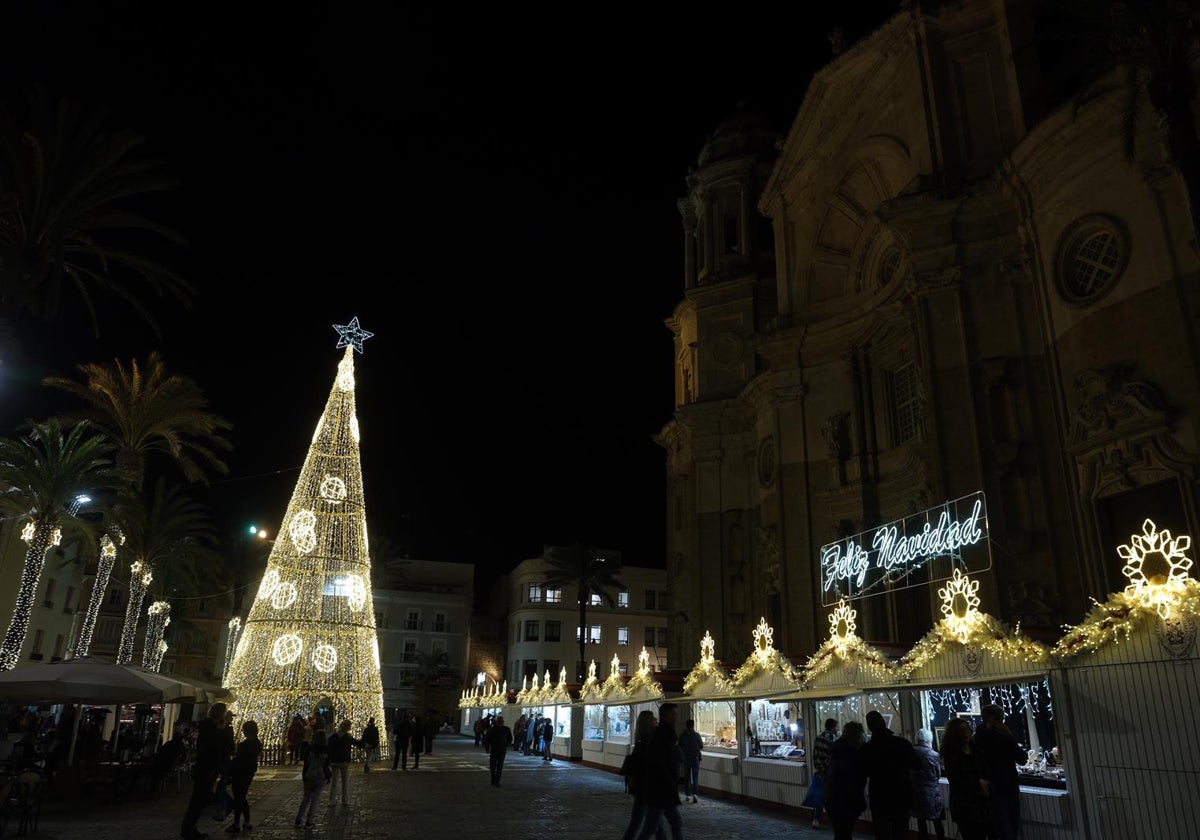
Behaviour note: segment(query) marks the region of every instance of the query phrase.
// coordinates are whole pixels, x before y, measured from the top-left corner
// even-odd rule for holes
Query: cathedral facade
[[[789,130],[779,134],[750,112],[739,112],[709,136],[679,202],[685,245],[683,295],[666,324],[675,338],[675,414],[659,434],[667,462],[668,573],[674,610],[671,661],[694,662],[705,630],[717,638],[719,658],[740,662],[761,617],[775,628],[775,647],[798,658],[812,652],[827,635],[831,588],[822,574],[822,547],[978,493],[986,502],[987,569],[979,572],[981,609],[1013,624],[1053,631],[1081,619],[1091,601],[1125,586],[1116,549],[1148,517],[1176,533],[1198,533],[1197,249],[1183,183],[1168,161],[1154,114],[1141,120],[1131,160],[1122,143],[1122,93],[1104,93],[1081,106],[1051,91],[1024,4],[999,0],[965,0],[954,4],[911,4],[815,74]],[[888,579],[857,602],[860,636],[878,642],[913,643],[938,617],[937,577]]]

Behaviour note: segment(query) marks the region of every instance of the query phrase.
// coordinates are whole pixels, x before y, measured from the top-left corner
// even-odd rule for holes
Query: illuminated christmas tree
[[[294,714],[305,715],[319,706],[332,708],[336,723],[349,718],[358,732],[371,716],[385,730],[377,637],[371,590],[371,574],[356,411],[353,354],[371,334],[359,328],[357,317],[347,326],[334,326],[341,336],[337,346],[346,348],[326,407],[318,422],[312,441],[228,671],[228,686],[237,693],[235,709],[242,717],[257,720],[263,743],[280,743]]]

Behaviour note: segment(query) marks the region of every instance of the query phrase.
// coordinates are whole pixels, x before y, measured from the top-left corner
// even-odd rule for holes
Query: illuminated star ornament
[[[772,646],[773,638],[773,630],[765,621],[765,617],[760,619],[760,623],[754,630],[752,634],[755,646],[755,655],[760,663],[764,666],[769,663],[773,650]]]
[[[374,333],[365,330],[360,327],[358,317],[353,317],[348,325],[332,325],[339,334],[337,348],[352,346],[359,354],[363,353],[363,343],[368,339],[374,336]]]
[[[1143,533],[1131,535],[1130,544],[1117,547],[1118,555],[1127,562],[1122,570],[1130,582],[1126,589],[1126,595],[1137,599],[1144,608],[1154,609],[1162,619],[1169,619],[1173,605],[1177,604],[1193,561],[1184,554],[1190,547],[1190,536],[1184,535],[1173,539],[1169,530],[1159,531],[1152,520],[1146,519],[1143,524]]]
[[[705,665],[712,665],[715,660],[715,641],[707,629],[705,635],[701,640],[701,663]]]
[[[829,617],[831,638],[835,643],[839,651],[844,652],[856,633],[856,610],[850,607],[846,600],[842,597],[834,611]]]

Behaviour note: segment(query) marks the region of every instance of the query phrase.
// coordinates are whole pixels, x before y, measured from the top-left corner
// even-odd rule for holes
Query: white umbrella
[[[0,673],[0,696],[26,703],[75,703],[99,705],[111,705],[121,703],[155,703],[197,699],[197,687],[186,682],[130,665],[119,665],[109,660],[86,657],[51,663],[31,663]]]

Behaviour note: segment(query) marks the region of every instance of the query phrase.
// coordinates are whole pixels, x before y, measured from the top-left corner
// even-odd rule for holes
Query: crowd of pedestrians
[[[944,774],[949,784],[949,810],[963,840],[1016,840],[1020,832],[1019,789],[1017,767],[1026,757],[1005,723],[1003,709],[995,704],[982,707],[980,725],[974,732],[967,718],[953,718],[947,723],[938,752],[932,748],[932,733],[927,729],[918,730],[915,744],[894,733],[877,710],[866,714],[866,729],[857,721],[847,722],[837,736],[837,720],[830,719],[814,743],[814,777],[824,796],[813,805],[813,827],[819,827],[822,807],[831,820],[835,840],[850,840],[856,822],[869,807],[876,840],[908,839],[909,818],[915,818],[919,837],[928,839],[930,824],[938,840],[944,840],[947,804],[942,798],[940,779]]]

